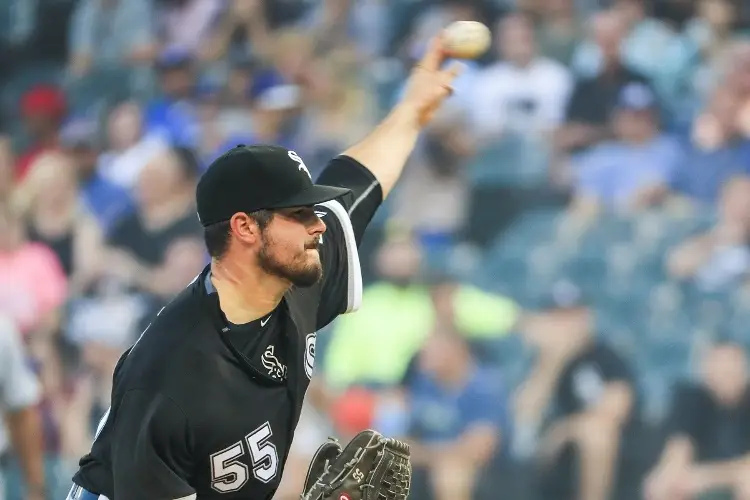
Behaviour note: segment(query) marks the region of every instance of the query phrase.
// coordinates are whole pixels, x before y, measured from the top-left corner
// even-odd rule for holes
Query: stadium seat
[[[484,266],[480,266],[475,275],[473,282],[481,288],[497,292],[506,293],[516,291],[522,286],[527,276],[527,264],[525,259],[516,257],[495,257],[487,260]]]
[[[546,181],[548,160],[545,147],[518,136],[507,134],[503,138],[480,150],[470,162],[468,168],[471,184],[476,185],[485,185],[490,184],[516,187],[541,185]]]
[[[600,286],[606,282],[608,274],[608,267],[603,255],[598,257],[574,258],[567,262],[565,266],[567,274],[569,275],[571,280],[581,287],[588,290]]]
[[[134,72],[126,68],[111,68],[98,70],[79,79],[67,82],[66,87],[71,107],[76,114],[96,116],[112,104],[127,97],[133,89]]]

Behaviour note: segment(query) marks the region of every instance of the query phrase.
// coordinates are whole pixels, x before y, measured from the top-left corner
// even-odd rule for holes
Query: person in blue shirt
[[[599,144],[580,156],[576,164],[575,201],[573,207],[574,212],[586,215],[596,214],[605,209],[625,212],[634,211],[660,204],[668,196],[670,182],[683,157],[683,152],[678,141],[662,131],[657,112],[658,102],[655,94],[647,85],[640,83],[629,83],[619,92],[612,119],[613,139]]]
[[[414,466],[427,472],[434,497],[439,500],[471,500],[479,474],[497,454],[502,444],[509,436],[508,400],[499,372],[480,366],[476,361],[465,338],[451,330],[434,332],[428,339],[422,350],[412,362],[403,382],[409,404],[412,459]]]
[[[101,175],[97,169],[100,150],[97,138],[96,123],[92,121],[81,118],[72,120],[63,127],[60,136],[60,141],[64,152],[69,155],[77,171],[79,182],[81,198],[86,207],[96,219],[100,227],[106,232],[119,218],[133,210],[133,201],[129,193],[121,187],[111,182]]]
[[[269,88],[257,96],[253,97],[247,111],[250,118],[250,128],[241,132],[230,134],[219,146],[207,160],[211,161],[239,144],[250,144],[269,143],[278,144],[289,149],[295,149],[295,134],[294,119],[301,103],[300,88],[294,85],[280,85]]]
[[[723,186],[735,176],[750,175],[750,142],[741,129],[737,117],[737,110],[741,105],[741,101],[728,87],[720,87],[712,95],[706,107],[695,120],[687,142],[686,153],[678,168],[671,179],[671,187],[676,193],[702,206],[714,207],[719,201]]]
[[[196,84],[195,61],[190,53],[178,47],[171,47],[164,50],[157,59],[156,66],[158,73],[161,96],[151,101],[146,108],[145,117],[146,132],[160,137],[170,144],[189,147],[194,147],[198,142],[200,131],[197,109],[194,102]]]

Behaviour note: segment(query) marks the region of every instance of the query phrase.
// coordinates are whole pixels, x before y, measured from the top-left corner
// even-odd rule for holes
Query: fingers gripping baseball
[[[455,62],[446,68],[443,68],[446,56],[443,38],[439,35],[432,39],[426,53],[418,64],[414,68],[408,82],[403,102],[414,107],[418,114],[421,126],[427,124],[441,105],[453,92],[453,83],[455,79],[461,72],[463,68],[462,64]]]

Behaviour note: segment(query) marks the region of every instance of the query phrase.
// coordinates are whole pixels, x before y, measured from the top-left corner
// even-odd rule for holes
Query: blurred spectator
[[[120,104],[112,110],[108,118],[106,129],[108,150],[99,157],[98,170],[105,179],[129,191],[134,188],[141,171],[158,153],[165,151],[168,147],[168,142],[154,134],[148,136],[144,130],[143,116],[140,106],[134,102],[126,102]]]
[[[468,116],[455,105],[440,111],[427,129],[404,175],[396,195],[392,221],[410,229],[426,244],[428,253],[433,254],[432,250],[440,251],[457,237],[468,215],[470,186],[467,179],[466,164],[475,151],[475,140],[469,132]],[[437,243],[437,248],[429,245],[430,241]]]
[[[634,491],[619,491],[632,487],[632,477],[626,459],[629,443],[637,444],[638,413],[635,380],[628,363],[603,340],[595,336],[593,314],[579,288],[573,283],[562,281],[553,286],[542,312],[528,317],[524,329],[524,340],[534,348],[537,356],[531,373],[518,390],[516,404],[516,421],[524,427],[519,438],[535,435],[534,427],[539,425],[542,430],[536,453],[540,461],[540,477],[535,481],[539,488],[539,499],[565,499],[600,500],[616,493],[624,500],[634,498]],[[528,447],[530,441],[520,447]]]
[[[750,495],[750,484],[748,476],[750,469],[750,387],[748,383],[747,355],[744,346],[732,341],[720,341],[709,347],[702,360],[700,381],[684,382],[674,392],[672,410],[668,423],[670,433],[660,459],[646,482],[645,495],[647,500],[728,499],[745,499]]]
[[[667,261],[670,275],[680,279],[693,281],[701,290],[708,291],[725,290],[742,283],[750,270],[750,194],[750,177],[740,176],[731,179],[724,185],[719,206],[718,220],[713,228],[703,233],[690,238],[672,250]]]
[[[693,84],[702,96],[711,92],[715,86],[721,79],[733,66],[732,55],[734,43],[737,39],[737,29],[741,20],[739,7],[740,3],[732,0],[701,0],[696,3],[696,16],[687,23],[685,33],[700,57],[698,66],[695,72]]]
[[[261,1],[231,0],[213,29],[213,32],[207,43],[202,46],[200,54],[203,59],[214,60],[227,57],[230,61],[251,54],[257,56],[266,54],[269,49],[269,30]]]
[[[732,53],[732,64],[727,73],[725,82],[729,89],[739,98],[737,120],[737,126],[744,139],[750,139],[750,41],[745,40],[734,45]]]
[[[62,149],[69,159],[77,178],[80,192],[80,199],[90,214],[94,217],[101,228],[106,232],[114,221],[118,219],[131,209],[132,201],[127,191],[104,177],[98,169],[99,158],[101,153],[100,143],[94,122],[82,119],[72,121],[62,129],[60,141]]]
[[[450,275],[449,271],[443,270],[444,275],[437,272],[430,280],[430,293],[435,311],[436,325],[453,325],[470,340],[472,347],[482,346],[484,342],[493,342],[512,332],[517,325],[521,315],[520,307],[510,298],[485,291]],[[485,344],[485,349],[479,348],[480,351],[487,351]]]
[[[355,42],[358,53],[364,58],[371,60],[384,55],[387,50],[392,23],[390,17],[389,4],[380,0],[362,0],[355,2],[348,0],[327,0],[333,8],[324,9],[325,2],[321,3],[319,7],[311,17],[318,32],[322,32],[324,27],[331,25],[331,20],[340,22],[341,26],[345,28],[347,37],[340,40],[344,45]]]
[[[672,186],[676,192],[703,206],[712,206],[717,203],[722,187],[731,177],[750,174],[750,140],[742,135],[739,129],[738,110],[741,102],[736,94],[724,86],[717,89],[710,100],[706,109],[694,120],[690,146],[675,173]]]
[[[298,84],[304,82],[305,76],[310,69],[310,65],[316,54],[315,39],[308,33],[293,29],[285,29],[274,33],[270,52],[267,57],[270,67],[258,73],[255,89],[259,93],[268,88],[282,84]]]
[[[147,134],[154,134],[170,144],[192,147],[198,143],[199,131],[197,112],[192,99],[195,95],[196,71],[195,61],[192,54],[181,48],[175,47],[166,49],[160,54],[156,62],[156,68],[158,72],[161,96],[149,103],[145,110],[144,117],[144,124]]]
[[[15,324],[25,336],[38,333],[43,336],[56,331],[59,323],[59,314],[67,295],[67,283],[64,271],[55,253],[43,244],[29,241],[21,213],[7,202],[0,206],[0,310],[14,321]]]
[[[0,310],[0,412],[0,440],[0,499],[5,499],[4,475],[10,452],[14,452],[18,459],[26,481],[26,500],[41,500],[46,499],[43,457],[42,452],[42,431],[39,414],[36,405],[39,401],[40,391],[38,380],[28,365],[21,334],[10,319]]]
[[[66,276],[54,252],[42,244],[28,241],[22,217],[16,208],[6,204],[0,208],[0,311],[14,323],[24,336],[29,354],[42,385],[42,399],[40,408],[42,413],[44,448],[48,456],[55,457],[59,452],[59,432],[57,421],[64,404],[62,388],[64,384],[60,352],[57,348],[62,314],[67,292]]]
[[[649,15],[653,2],[642,0],[614,0],[613,9],[623,22],[624,36],[620,46],[620,52],[622,60],[626,66],[648,77],[658,90],[664,93],[671,89],[671,83],[676,79],[681,77],[691,54],[688,49],[667,25]],[[574,56],[572,65],[575,71],[582,75],[590,75],[598,73],[603,68],[605,56],[601,45],[597,47],[596,43],[587,41],[580,46]]]
[[[269,143],[280,144],[290,149],[296,149],[297,140],[293,124],[294,119],[298,114],[302,104],[300,87],[296,85],[278,85],[269,88],[261,93],[253,103],[253,134],[251,143]]]
[[[632,83],[623,87],[618,97],[612,120],[614,140],[599,144],[580,156],[580,164],[576,165],[578,176],[573,211],[577,214],[588,216],[595,214],[603,208],[608,208],[621,211],[633,211],[657,205],[665,199],[670,182],[680,164],[681,150],[676,140],[663,134],[660,128],[656,99],[652,91],[644,84]]]
[[[202,156],[209,161],[220,149],[221,143],[229,137],[245,134],[254,128],[254,120],[252,109],[253,100],[257,97],[264,83],[257,78],[261,69],[259,61],[249,58],[232,62],[224,85],[205,79],[199,86],[200,95],[199,106],[199,112],[202,123],[202,141],[201,150]]]
[[[506,395],[498,372],[478,365],[465,338],[445,326],[430,335],[404,380],[411,420],[409,432],[414,467],[424,469],[428,474],[433,497],[437,500],[471,500],[480,474],[498,452],[509,435],[510,429]]]
[[[225,107],[225,113],[230,113],[235,106],[245,106],[255,97],[258,92],[260,85],[256,78],[259,71],[261,71],[260,62],[250,57],[244,57],[240,59],[232,62],[221,93],[222,103]],[[240,113],[245,114],[241,110]]]
[[[79,0],[72,19],[69,30],[71,56],[69,64],[69,73],[74,77],[82,77],[97,69],[106,69],[152,62],[154,57],[155,43],[153,22],[155,18],[152,3],[148,0]]]
[[[349,440],[363,430],[376,427],[388,422],[376,422],[376,413],[379,401],[384,395],[389,395],[395,391],[378,387],[367,387],[363,385],[354,385],[343,391],[333,391],[329,396],[329,407],[331,422],[337,434]],[[404,424],[398,428],[398,435],[403,435]],[[403,407],[398,409],[403,415]],[[402,415],[401,422],[405,420]]]
[[[193,206],[195,184],[199,170],[197,160],[191,151],[178,147],[155,158],[140,172],[136,193],[137,209],[117,223],[107,237],[106,275],[116,278],[122,284],[140,291],[156,295],[161,300],[166,300],[183,287],[201,270],[205,259],[202,250],[197,250],[194,246],[200,247],[201,230]]]
[[[557,132],[556,146],[560,152],[578,152],[611,137],[610,116],[616,104],[622,88],[632,82],[647,83],[646,77],[630,68],[621,60],[620,51],[621,45],[626,32],[626,25],[622,15],[615,11],[605,11],[596,14],[591,23],[592,35],[603,59],[594,77],[583,77],[576,82],[566,113],[565,122]]]
[[[200,132],[198,136],[198,141],[194,146],[197,155],[203,165],[207,165],[215,156],[220,149],[227,136],[252,128],[252,118],[248,110],[248,104],[243,101],[237,101],[231,105],[222,106],[223,102],[220,86],[211,81],[205,80],[198,84],[195,101],[198,125]]]
[[[444,277],[432,285],[428,286],[429,277],[425,276],[424,255],[422,248],[413,238],[403,235],[393,235],[379,248],[375,259],[380,279],[364,289],[362,309],[356,314],[340,318],[335,325],[323,362],[323,376],[333,390],[344,389],[353,385],[372,385],[380,387],[393,387],[402,379],[410,361],[431,331],[438,325],[454,324],[471,340],[495,339],[504,335],[515,326],[519,313],[517,305],[511,300]]]
[[[15,201],[25,216],[27,238],[33,242],[38,242],[51,249],[56,255],[68,280],[68,294],[72,296],[85,292],[98,276],[101,264],[102,250],[102,236],[101,229],[92,214],[86,211],[81,202],[75,169],[68,158],[59,153],[49,153],[38,158],[32,165],[22,184],[15,191]]]
[[[213,154],[210,159],[215,158],[239,144],[278,144],[290,149],[297,149],[295,129],[292,125],[293,121],[300,109],[301,104],[300,88],[295,85],[277,85],[264,91],[253,101],[246,111],[251,117],[251,129],[241,131],[229,136]]]
[[[323,372],[327,383],[335,389],[344,389],[355,384],[394,385],[402,378],[409,362],[432,327],[432,305],[429,295],[417,279],[423,256],[421,250],[413,239],[387,242],[378,252],[376,265],[382,280],[365,288],[363,295],[363,305],[358,314],[340,318],[335,325],[326,356],[323,360]],[[375,344],[379,349],[372,349]]]
[[[253,33],[259,33],[258,40],[253,38],[255,44],[263,47],[254,47],[250,51],[245,45],[244,35],[240,37],[239,46],[233,48],[226,61],[229,68],[228,90],[235,99],[243,102],[248,98],[253,99],[272,87],[282,85],[303,83],[305,75],[315,54],[315,40],[308,32],[292,29],[281,29],[267,32],[266,26],[254,26]],[[261,7],[252,7],[253,2],[245,2],[240,8],[241,0],[237,0],[238,8],[244,9],[251,8],[251,12],[235,15],[230,9],[226,14],[229,25],[222,29],[243,30],[252,28],[234,26],[239,22],[241,26],[249,16],[255,16],[252,12]],[[230,35],[219,33],[218,43],[224,48],[208,50],[228,50],[225,46]],[[252,17],[254,23],[262,23],[261,19]]]
[[[333,50],[336,47],[346,46],[350,41],[356,40],[356,33],[350,21],[354,9],[351,0],[324,0],[319,2],[310,16],[309,24],[317,45],[323,51]]]
[[[161,0],[156,2],[157,24],[156,28],[162,45],[169,47],[179,47],[197,56],[201,45],[206,38],[213,23],[221,12],[222,4],[221,0]],[[248,5],[255,3],[251,1],[238,2]]]
[[[372,60],[385,53],[391,23],[388,17],[390,13],[388,4],[379,0],[361,0],[354,2],[350,0],[324,0],[310,5],[302,25],[311,33],[315,40],[315,45],[320,53],[347,47],[355,48],[360,58]]]
[[[201,58],[205,60],[216,60],[224,58],[233,61],[249,56],[267,58],[273,49],[272,32],[284,27],[297,21],[304,12],[305,6],[303,0],[288,0],[282,3],[271,0],[229,0],[227,7],[214,26],[211,37],[200,52]]]
[[[26,150],[18,159],[15,172],[17,181],[22,179],[32,163],[38,155],[57,148],[59,144],[59,132],[67,112],[67,105],[65,97],[61,90],[53,86],[39,85],[25,92],[21,100],[21,113],[25,128],[31,142],[30,146]]]
[[[584,25],[576,8],[576,0],[549,0],[539,3],[538,21],[536,29],[540,52],[542,56],[550,58],[568,66],[570,65],[574,51],[585,32]]]
[[[300,154],[309,160],[310,165],[325,165],[327,160],[363,138],[374,122],[376,115],[375,103],[369,94],[364,82],[349,54],[343,51],[337,51],[318,58],[313,61],[303,92],[305,108],[298,126],[301,131],[299,141]],[[314,177],[320,172],[311,171]]]
[[[569,71],[558,63],[538,55],[533,26],[530,19],[520,14],[511,14],[502,19],[498,26],[498,45],[501,59],[480,72],[476,78],[471,99],[472,113],[475,123],[475,133],[484,140],[495,141],[506,133],[535,138],[551,131],[559,125],[563,118],[566,104],[569,98],[573,83]]]

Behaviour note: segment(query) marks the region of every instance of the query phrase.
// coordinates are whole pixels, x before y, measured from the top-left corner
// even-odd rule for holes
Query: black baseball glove
[[[407,444],[391,438],[387,438],[372,430],[364,430],[353,438],[343,450],[336,440],[330,439],[319,448],[311,460],[301,500],[405,500],[409,493],[411,478],[410,450]]]

